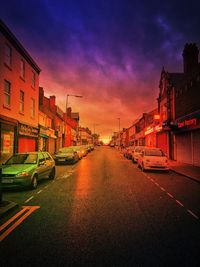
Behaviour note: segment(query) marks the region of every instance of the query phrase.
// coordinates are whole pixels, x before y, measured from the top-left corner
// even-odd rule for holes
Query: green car
[[[55,175],[55,163],[51,155],[47,152],[30,152],[28,153],[19,153],[15,154],[8,159],[2,166],[2,187],[5,188],[28,187],[34,189],[38,186],[38,181],[45,178],[54,179]]]

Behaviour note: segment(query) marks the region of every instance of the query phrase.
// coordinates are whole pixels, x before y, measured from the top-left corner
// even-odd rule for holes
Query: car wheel
[[[145,170],[144,165],[142,162],[142,167],[141,167],[143,172],[145,172],[146,168]]]
[[[55,177],[55,168],[53,168],[50,173],[49,175],[49,179],[53,180]]]
[[[31,189],[36,189],[38,184],[37,177],[37,175],[34,175],[31,182]]]

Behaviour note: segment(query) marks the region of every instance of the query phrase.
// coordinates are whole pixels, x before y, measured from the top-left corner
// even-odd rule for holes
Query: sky
[[[8,0],[1,0],[0,17],[26,49],[42,70],[40,74],[40,84],[44,89],[46,96],[55,95],[57,105],[65,110],[67,94],[83,96],[82,98],[68,97],[68,107],[71,106],[73,112],[80,112],[80,126],[91,128],[92,132],[99,133],[103,140],[110,138],[113,132],[119,130],[119,117],[120,119],[120,129],[130,127],[134,121],[140,117],[142,113],[150,111],[157,107],[157,100],[159,89],[160,74],[163,67],[170,72],[183,72],[183,66],[182,53],[185,43],[196,43],[200,49],[200,18],[199,14],[200,6],[200,1],[164,1],[106,0]]]

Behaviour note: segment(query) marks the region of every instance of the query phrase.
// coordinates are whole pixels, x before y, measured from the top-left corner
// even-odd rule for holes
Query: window
[[[11,47],[10,46],[6,44],[5,47],[5,62],[7,66],[11,67],[12,59],[11,61],[12,54],[11,56],[12,52]]]
[[[24,113],[24,93],[21,89],[20,91],[20,112],[23,113]]]
[[[36,88],[35,87],[35,72],[32,71],[31,83],[32,87]]]
[[[4,83],[4,105],[8,107],[10,107],[11,90],[11,86],[10,82],[9,82],[5,80]]]
[[[25,79],[25,62],[22,60],[21,59],[20,66],[20,74],[21,78]]]
[[[35,116],[35,101],[32,97],[31,99],[31,117],[34,118]]]

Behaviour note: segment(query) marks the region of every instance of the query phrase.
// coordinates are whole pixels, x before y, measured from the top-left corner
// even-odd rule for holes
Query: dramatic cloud
[[[65,103],[64,94],[80,94],[84,97],[80,99],[70,98],[69,103],[74,111],[80,112],[81,124],[94,130],[94,125],[98,125],[95,131],[101,133],[101,135],[110,136],[112,131],[118,130],[118,123],[117,118],[121,117],[121,127],[129,127],[134,120],[140,116],[143,112],[147,112],[156,107],[156,99],[158,95],[158,84],[162,67],[169,71],[182,71],[182,50],[186,42],[195,42],[200,46],[199,24],[200,26],[199,9],[200,5],[197,0],[192,3],[173,1],[162,2],[158,1],[152,1],[110,0],[105,1],[79,0],[57,1],[53,0],[39,1],[30,0],[26,1],[3,1],[1,5],[0,16],[26,48],[41,68],[40,83],[44,88],[47,95],[55,94],[61,108],[65,109]]]

